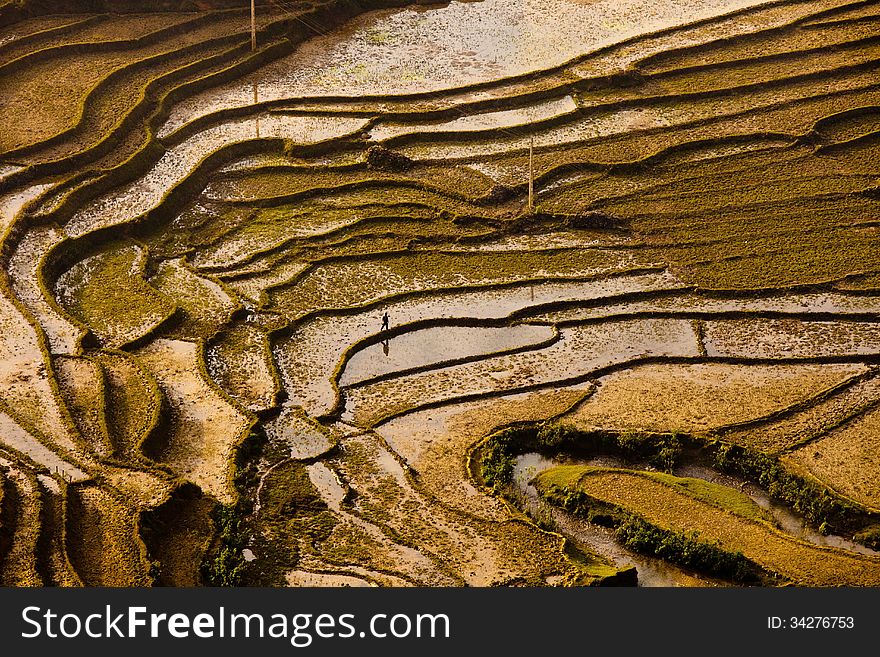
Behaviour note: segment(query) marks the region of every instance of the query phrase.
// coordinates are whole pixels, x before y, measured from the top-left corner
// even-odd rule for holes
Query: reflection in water
[[[383,312],[382,320],[381,331],[385,336],[381,343],[384,356],[388,357],[389,353],[390,339],[386,333],[390,328],[390,320],[389,315],[387,311]]]
[[[253,84],[253,104],[257,105],[259,101],[258,90],[258,82],[254,81]],[[260,118],[258,114],[255,122],[256,134],[256,138],[259,139],[260,137]]]

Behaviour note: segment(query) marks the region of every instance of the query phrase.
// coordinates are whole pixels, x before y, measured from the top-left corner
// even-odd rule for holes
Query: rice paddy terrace
[[[256,51],[244,3],[152,3],[152,13],[119,13],[114,3],[0,3],[0,583],[7,585],[559,585],[650,584],[880,585],[880,53],[880,4],[865,0],[497,0],[412,7],[395,0],[311,0],[259,4]]]

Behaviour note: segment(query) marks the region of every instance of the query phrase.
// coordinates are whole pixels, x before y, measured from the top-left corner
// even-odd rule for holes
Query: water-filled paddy
[[[133,44],[133,17],[32,18],[0,30],[0,66],[23,85],[5,104],[36,101],[58,57],[77,51],[64,65],[104,62],[65,81],[69,92],[38,103],[0,143],[0,261],[0,404],[2,484],[23,501],[0,545],[0,584],[463,586],[636,584],[685,586],[876,583],[877,511],[878,297],[876,12],[838,0],[653,2],[499,0],[366,11],[340,26],[333,0],[296,6],[301,21],[261,14],[258,52],[250,54],[245,13],[154,14],[140,27],[152,33]],[[642,522],[713,559],[693,561],[633,548]]]
[[[443,8],[410,8],[371,13],[330,34],[317,37],[293,55],[251,77],[183,104],[162,129],[166,134],[202,113],[253,103],[253,84],[257,84],[259,102],[314,96],[396,95],[429,92],[501,79],[558,66],[582,54],[637,35],[758,4],[757,0],[712,0],[695,4],[671,0],[653,3],[649,11],[639,2],[575,2],[556,0],[549,4],[526,0],[507,2],[492,0],[477,3],[453,2]]]

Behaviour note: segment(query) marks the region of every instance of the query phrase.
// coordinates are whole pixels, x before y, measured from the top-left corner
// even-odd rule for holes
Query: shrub
[[[578,435],[578,431],[573,426],[565,424],[545,424],[538,430],[537,437],[539,448],[555,450],[574,443]]]
[[[240,585],[244,568],[246,563],[242,551],[247,543],[248,537],[242,525],[240,510],[235,505],[219,505],[212,514],[219,532],[217,549],[202,563],[202,574],[205,581],[209,586],[231,587]]]
[[[243,552],[249,541],[250,535],[243,520],[252,510],[252,502],[249,493],[258,481],[258,461],[268,440],[267,436],[262,426],[258,424],[252,427],[249,434],[237,447],[235,457],[235,473],[234,483],[239,495],[239,502],[234,505],[218,505],[212,513],[217,533],[216,537],[215,548],[207,553],[201,567],[203,579],[208,585],[226,587],[239,586],[242,582],[243,572],[246,565]]]
[[[482,454],[481,474],[487,486],[498,492],[512,481],[515,462],[515,451],[514,447],[516,435],[510,429],[499,433],[490,438],[484,446]]]
[[[674,435],[671,440],[660,449],[655,456],[650,459],[651,464],[663,472],[671,473],[676,465],[681,454],[681,448],[680,444]]]
[[[687,533],[662,529],[634,515],[625,514],[615,530],[616,537],[625,547],[641,553],[656,556],[685,567],[742,582],[753,581],[758,578],[758,568],[740,552],[730,552],[722,548],[719,543],[710,543],[699,540],[698,532]]]
[[[412,167],[413,161],[409,158],[399,153],[378,145],[370,147],[367,151],[366,158],[367,165],[369,169],[392,172],[402,172],[407,170]]]
[[[863,515],[856,507],[837,497],[821,486],[789,472],[773,457],[730,444],[717,444],[713,454],[713,464],[716,469],[754,481],[766,489],[771,496],[787,504],[800,513],[813,525],[819,527],[825,525],[824,532],[838,531],[852,522],[855,516]]]
[[[617,449],[628,459],[646,459],[653,466],[665,472],[671,472],[677,463],[682,451],[681,441],[677,434],[658,434],[646,435],[629,432],[618,435],[616,442]]]

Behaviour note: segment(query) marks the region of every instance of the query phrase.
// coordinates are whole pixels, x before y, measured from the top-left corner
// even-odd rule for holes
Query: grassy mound
[[[107,426],[115,455],[137,459],[142,447],[159,423],[160,415],[164,403],[162,393],[153,377],[147,372],[127,353],[102,351],[92,355],[102,368],[106,380]]]
[[[80,262],[62,275],[57,284],[59,295],[67,310],[91,330],[103,347],[117,348],[142,338],[168,319],[175,311],[176,307],[171,301],[148,284],[143,276],[146,259],[143,249],[135,245],[118,245]]]
[[[824,586],[876,586],[878,579],[877,559],[841,550],[816,546],[781,532],[749,510],[755,508],[741,494],[730,489],[701,484],[694,486],[691,481],[632,471],[600,468],[596,469],[563,466],[546,471],[536,478],[535,484],[544,496],[561,504],[567,495],[581,493],[588,509],[592,500],[638,517],[649,526],[670,532],[682,532],[693,537],[695,541],[715,545],[725,553],[739,554],[769,572],[801,585]]]
[[[88,586],[122,587],[127,586],[148,586],[152,584],[151,567],[146,558],[146,551],[138,536],[138,515],[121,497],[98,486],[86,486],[70,489],[68,495],[67,520],[67,548],[71,562],[84,583]]]
[[[89,358],[59,357],[54,362],[60,390],[65,404],[69,410],[80,434],[95,454],[104,457],[112,455],[113,448],[108,429],[106,413],[107,395],[104,371],[99,363]]]

